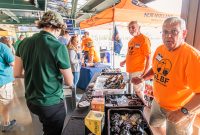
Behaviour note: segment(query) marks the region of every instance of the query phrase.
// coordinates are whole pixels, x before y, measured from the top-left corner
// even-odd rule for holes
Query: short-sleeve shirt
[[[143,71],[145,67],[146,61],[146,56],[150,54],[151,52],[150,46],[151,46],[149,38],[142,34],[139,35],[134,37],[129,41],[128,46],[128,51],[126,57],[126,71],[129,73],[141,71]]]
[[[100,60],[99,56],[94,47],[90,47],[92,48],[89,48],[89,54],[88,52],[89,57],[92,56],[93,56],[93,61],[94,63],[99,62],[100,62]]]
[[[83,50],[85,51],[89,51],[89,48],[87,47],[88,43],[89,42],[93,40],[89,37],[88,38],[84,38],[81,45],[82,45]]]
[[[6,45],[0,42],[0,86],[4,85],[13,81],[14,81],[13,72],[13,68],[8,64],[14,62],[14,57],[9,47]]]
[[[166,109],[173,110],[171,111],[176,110],[182,107],[187,103],[190,101],[193,96],[194,93],[200,93],[200,70],[199,72],[200,66],[200,52],[191,46],[185,43],[180,46],[180,47],[173,51],[168,51],[166,47],[163,45],[157,48],[153,58],[154,83],[154,97],[156,101],[160,104],[160,106]]]
[[[66,69],[70,68],[70,64],[68,52],[66,47],[59,42],[53,35],[45,31],[41,31],[41,32],[34,35],[33,36],[22,41],[16,53],[16,55],[22,59],[25,72],[25,96],[27,101],[37,105],[43,106],[47,106],[56,104],[60,102],[62,100],[63,96],[63,91],[62,87],[63,77],[59,69]]]

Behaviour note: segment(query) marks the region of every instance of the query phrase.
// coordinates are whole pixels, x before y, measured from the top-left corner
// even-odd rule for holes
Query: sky
[[[159,11],[170,13],[176,14],[180,14],[181,12],[182,0],[158,0],[151,2],[147,4],[146,5]]]

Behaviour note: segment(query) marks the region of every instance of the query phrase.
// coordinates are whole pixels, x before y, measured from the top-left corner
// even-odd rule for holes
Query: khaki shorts
[[[13,83],[11,83],[13,82],[9,83],[0,87],[0,103],[6,104],[5,105],[10,103],[13,99]]]
[[[193,131],[193,126],[192,128],[194,121],[195,115],[193,115],[189,117],[181,122],[177,124],[171,122],[166,119],[166,113],[167,111],[159,106],[159,105],[154,99],[152,105],[151,110],[149,124],[153,127],[161,127],[165,125],[166,123],[166,135],[191,135]]]
[[[143,100],[144,96],[144,92],[143,94],[145,87],[145,81],[141,83],[136,85],[132,83],[131,82],[131,87],[132,87],[134,92],[138,95],[139,94]],[[141,76],[143,72],[132,72],[134,73],[130,73],[129,76],[130,80],[134,77],[140,77]]]

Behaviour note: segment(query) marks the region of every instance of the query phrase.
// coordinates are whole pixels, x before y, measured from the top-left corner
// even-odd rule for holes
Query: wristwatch
[[[190,114],[189,113],[189,110],[188,112],[187,108],[182,107],[181,110],[182,113],[186,115]]]

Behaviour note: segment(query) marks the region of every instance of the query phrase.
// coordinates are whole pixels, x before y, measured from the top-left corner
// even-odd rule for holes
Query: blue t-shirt
[[[68,44],[68,40],[65,38],[61,36],[61,37],[58,38],[58,39],[60,42],[61,43],[64,45],[67,45]]]
[[[8,46],[0,42],[0,86],[4,85],[13,81],[14,81],[13,73],[13,69],[9,64],[9,63],[14,62],[14,57],[11,51]]]

